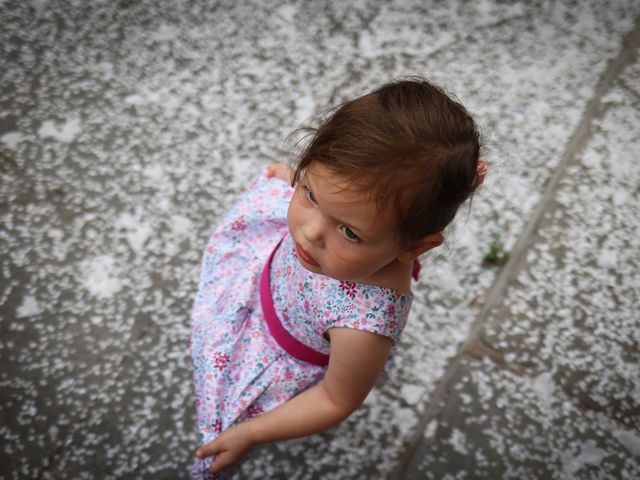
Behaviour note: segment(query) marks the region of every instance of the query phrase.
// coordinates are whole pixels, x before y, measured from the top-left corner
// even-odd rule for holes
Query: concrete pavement
[[[189,316],[202,249],[213,224],[251,177],[269,162],[287,158],[281,141],[301,122],[321,113],[325,108],[399,75],[422,74],[456,93],[482,125],[491,175],[468,212],[462,212],[446,246],[426,260],[415,294],[415,305],[391,376],[348,421],[324,434],[263,448],[243,468],[241,478],[489,478],[640,478],[639,302],[640,168],[635,160],[640,127],[639,1],[573,2],[336,2],[94,2],[0,1],[0,267],[0,478],[185,478],[197,442],[188,352]],[[512,256],[505,266],[486,264],[494,234]]]

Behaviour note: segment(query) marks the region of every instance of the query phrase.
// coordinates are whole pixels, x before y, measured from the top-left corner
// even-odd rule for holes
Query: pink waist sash
[[[329,360],[329,356],[319,352],[305,345],[292,336],[284,327],[281,322],[276,313],[273,303],[270,286],[270,268],[273,256],[281,242],[279,242],[271,253],[262,273],[260,281],[260,299],[263,311],[269,331],[278,344],[288,353],[295,358],[319,366],[326,366]]]

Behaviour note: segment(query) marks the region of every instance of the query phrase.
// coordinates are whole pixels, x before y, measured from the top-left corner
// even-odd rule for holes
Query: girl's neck
[[[411,282],[412,264],[408,264],[395,259],[378,271],[366,278],[360,281],[359,283],[374,285],[395,290],[408,295],[412,295],[411,288]]]

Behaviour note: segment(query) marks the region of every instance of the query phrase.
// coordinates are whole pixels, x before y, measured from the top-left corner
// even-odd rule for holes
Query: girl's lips
[[[299,258],[302,260],[306,263],[315,266],[320,266],[318,262],[305,250],[296,242],[295,241],[295,245]]]

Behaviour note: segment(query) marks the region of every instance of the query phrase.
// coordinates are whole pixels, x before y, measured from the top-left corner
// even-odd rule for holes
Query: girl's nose
[[[314,218],[309,218],[302,226],[302,232],[306,240],[311,244],[322,247],[324,243],[324,229],[325,227],[321,218],[316,217]]]

